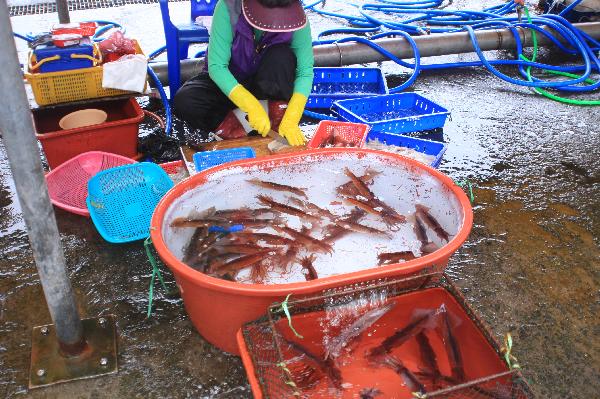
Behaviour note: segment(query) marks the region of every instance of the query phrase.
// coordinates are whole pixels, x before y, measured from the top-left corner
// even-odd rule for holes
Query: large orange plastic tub
[[[303,152],[277,155],[256,159],[243,160],[215,167],[202,172],[177,185],[165,195],[155,210],[151,223],[151,236],[158,254],[173,273],[182,296],[186,310],[193,324],[204,338],[224,351],[239,355],[239,349],[236,343],[236,333],[243,324],[262,315],[271,303],[282,300],[292,292],[296,297],[315,293],[326,289],[368,280],[413,273],[433,265],[440,270],[444,269],[450,257],[465,241],[472,226],[472,210],[467,196],[450,178],[434,169],[411,159],[394,154],[362,149],[317,149]],[[294,165],[295,170],[302,171],[304,166],[317,165],[326,169],[329,162],[335,162],[338,168],[340,161],[349,165],[377,165],[393,174],[397,169],[398,175],[410,182],[416,181],[425,185],[421,192],[432,201],[441,196],[450,198],[460,217],[460,224],[455,235],[448,243],[435,252],[401,264],[394,264],[327,277],[305,282],[272,285],[244,284],[210,277],[189,267],[181,261],[182,238],[175,240],[173,230],[169,225],[171,219],[187,214],[197,193],[212,199],[214,204],[204,203],[205,208],[214,205],[230,207],[225,199],[240,201],[245,193],[239,190],[234,193],[224,194],[227,189],[227,179],[243,176],[253,170],[271,170]],[[223,183],[212,187],[210,193],[202,192],[203,188],[217,180]],[[295,177],[290,177],[295,184],[302,185]],[[428,190],[428,185],[437,188]]]
[[[134,97],[127,99],[100,101],[83,105],[45,108],[32,111],[37,137],[41,144],[50,168],[54,168],[82,153],[90,151],[101,151],[115,154],[130,158],[137,157],[137,143],[139,123],[144,119],[144,113]],[[103,110],[109,115],[104,123],[71,129],[62,130],[59,125],[60,119],[69,113],[86,108],[93,108]]]

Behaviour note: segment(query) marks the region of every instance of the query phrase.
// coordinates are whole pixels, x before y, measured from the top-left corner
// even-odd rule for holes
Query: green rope
[[[475,203],[474,202],[474,196],[471,182],[467,179],[461,182],[456,182],[457,185],[462,188],[467,190],[471,204]]]
[[[165,292],[169,291],[167,288],[155,258],[151,250],[152,241],[150,236],[144,241],[145,250],[149,261],[153,268],[152,275],[150,283],[149,292],[148,297],[149,295],[147,314],[148,319],[151,315],[152,306],[154,294],[154,286],[155,280],[157,276]]]
[[[540,88],[534,87],[533,90],[539,94],[555,101],[573,105],[592,106],[596,106],[600,105],[600,100],[580,100],[567,98],[555,95],[547,91]],[[537,34],[534,29],[531,29],[533,48],[533,52],[531,60],[526,57],[521,53],[519,57],[523,60],[530,62],[535,62],[538,54],[538,47]],[[579,78],[581,76],[564,72],[542,69],[543,71],[551,74],[573,78]],[[529,81],[533,81],[531,71],[532,67],[528,66],[526,70],[527,76]],[[528,8],[526,6],[524,9],[527,19],[530,24],[532,23]],[[589,85],[597,83],[593,80],[588,78],[584,82]]]
[[[288,308],[288,304],[289,298],[292,294],[291,293],[287,295],[285,300],[281,303],[281,308],[285,314],[288,320],[288,324],[290,328],[294,333],[296,337],[303,339],[304,337],[297,332],[292,325],[292,321],[290,313]]]
[[[510,369],[521,369],[515,356],[511,354],[512,350],[513,343],[511,334],[507,333],[504,340],[504,347],[500,349],[504,356],[505,360]]]
[[[287,367],[285,362],[281,362],[276,364],[279,367],[284,371],[285,377],[286,379],[285,384],[293,388],[293,395],[296,396],[300,396],[300,393],[297,388],[298,388],[296,383],[292,380],[292,375],[290,371]]]

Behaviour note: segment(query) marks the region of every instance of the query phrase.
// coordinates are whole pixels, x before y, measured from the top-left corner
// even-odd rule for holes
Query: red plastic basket
[[[52,203],[56,206],[67,211],[80,215],[89,216],[89,212],[87,208],[86,201],[88,194],[88,183],[89,179],[99,172],[103,170],[127,164],[136,163],[132,159],[109,153],[97,151],[92,151],[81,154],[62,164],[47,174],[46,179],[50,198]]]
[[[378,391],[377,399],[406,399],[420,397],[443,399],[479,399],[490,398],[533,399],[535,395],[519,370],[513,369],[506,363],[503,349],[494,337],[493,333],[469,304],[454,283],[445,274],[426,272],[396,279],[381,279],[329,289],[315,295],[287,302],[287,308],[282,308],[281,303],[274,303],[262,318],[244,325],[236,335],[242,359],[255,399],[285,399],[295,397],[316,399],[337,397],[350,398],[362,397],[361,391]],[[347,345],[339,347],[334,362],[326,363],[329,345],[368,310],[390,306],[385,314]],[[398,332],[405,331],[418,314],[423,315],[431,311],[431,320],[420,328],[430,352],[430,362],[425,361],[423,346],[415,334],[407,334],[402,344],[394,347],[389,337],[399,338]],[[379,356],[397,359],[413,374],[413,386],[400,382],[405,378],[379,360]],[[337,374],[322,374],[308,354],[337,372],[338,383],[337,396],[331,389],[332,376]],[[445,313],[448,332],[454,339],[454,353],[457,353],[459,367],[455,368],[450,357],[448,336],[440,334],[444,317]],[[368,352],[376,353],[387,340],[391,345],[369,360]],[[421,386],[421,396],[413,393],[415,379]],[[294,335],[294,330],[303,335],[300,339]]]
[[[362,148],[370,128],[368,125],[359,123],[342,122],[332,121],[321,121],[318,126],[313,137],[306,146],[309,148],[323,148],[327,146],[336,146],[334,145],[328,145],[333,134],[337,135],[345,142],[350,143],[344,147],[355,147]]]
[[[102,101],[76,106],[53,107],[35,110],[33,116],[38,139],[41,144],[51,169],[55,168],[72,158],[82,153],[90,151],[103,151],[131,158],[137,156],[137,149],[138,127],[145,115],[134,97],[123,100],[116,100]],[[94,108],[104,110],[108,115],[107,121],[100,124],[71,129],[61,130],[58,124],[60,119],[67,114],[85,108]]]
[[[175,161],[159,164],[159,165],[166,173],[170,175],[175,174],[180,172],[181,168],[184,168],[184,164],[182,160],[177,160],[179,161]]]

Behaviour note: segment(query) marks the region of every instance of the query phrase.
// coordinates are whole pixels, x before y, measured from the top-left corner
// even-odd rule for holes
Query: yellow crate
[[[25,77],[31,86],[35,100],[39,106],[61,103],[77,101],[102,97],[106,97],[137,93],[114,89],[106,89],[102,88],[103,66],[92,67],[63,71],[43,73],[31,73],[28,67],[28,73],[25,73]],[[136,47],[139,54],[143,53],[136,42]]]

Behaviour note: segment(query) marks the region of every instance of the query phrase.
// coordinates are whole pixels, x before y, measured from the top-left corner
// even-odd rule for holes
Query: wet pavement
[[[457,181],[468,179],[474,186],[474,226],[467,243],[451,258],[448,271],[499,339],[510,330],[515,340],[514,353],[541,398],[593,398],[600,392],[600,251],[599,247],[600,227],[600,137],[600,110],[557,104],[494,78],[483,70],[469,69],[422,74],[412,89],[449,109],[453,113],[442,134],[449,148],[439,169]],[[0,140],[0,397],[63,398],[242,398],[251,397],[241,362],[206,343],[196,332],[187,317],[181,301],[164,297],[160,288],[152,318],[145,317],[151,269],[141,243],[114,246],[101,239],[90,220],[55,209],[71,280],[83,318],[115,313],[119,332],[119,374],[111,376],[66,384],[28,392],[27,385],[32,327],[51,322],[43,297],[3,147]],[[146,53],[162,44],[162,29],[157,14],[158,5],[94,10],[94,17],[126,21],[131,35],[140,38]],[[54,14],[13,18],[16,31],[31,31],[32,21],[54,21]],[[399,73],[392,64],[383,64],[386,74]],[[388,82],[392,88],[404,77],[392,76]],[[172,8],[184,15],[185,5],[177,2]],[[70,14],[75,21],[79,15],[91,17],[90,12]],[[323,23],[319,17],[313,19],[313,28]],[[151,124],[142,125],[144,132],[153,128]],[[154,108],[146,99],[141,104]],[[152,20],[154,29],[145,29]]]

